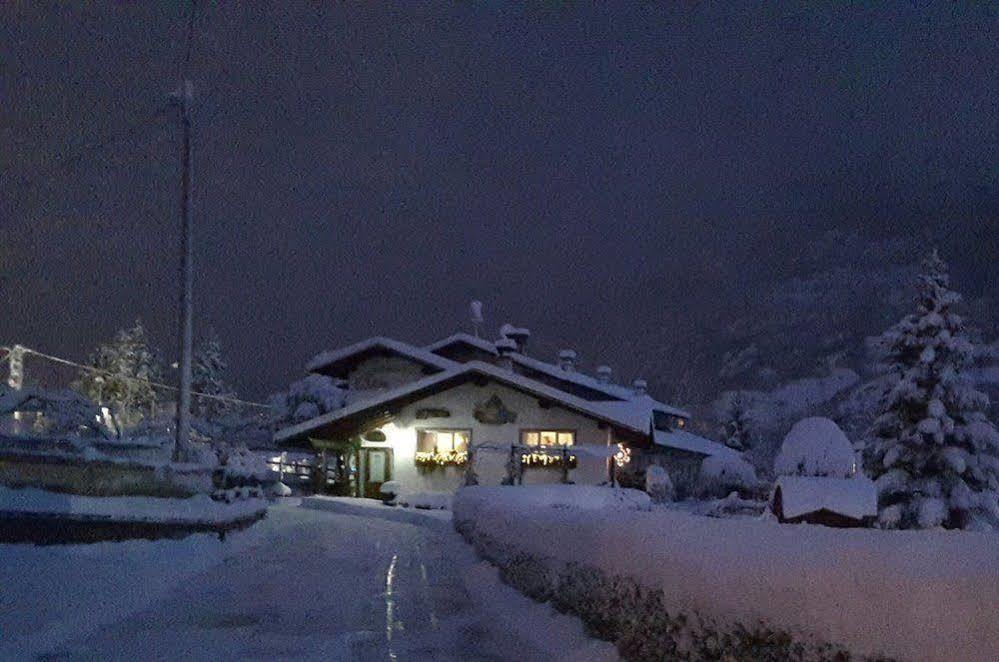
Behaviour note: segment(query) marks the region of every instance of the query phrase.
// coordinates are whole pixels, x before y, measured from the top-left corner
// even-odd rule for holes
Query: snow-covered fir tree
[[[88,398],[102,405],[107,406],[120,424],[132,424],[150,413],[156,401],[155,388],[147,382],[161,381],[162,369],[155,353],[151,347],[141,321],[137,320],[132,327],[119,330],[111,342],[100,345],[90,357],[89,363],[96,371],[83,371],[78,380],[73,384],[74,388]]]
[[[312,374],[290,385],[289,392],[272,395],[269,400],[276,420],[298,423],[342,407],[345,401],[345,391],[331,378],[324,375]]]
[[[192,390],[197,393],[215,396],[230,397],[234,395],[224,381],[228,366],[222,354],[221,342],[214,330],[210,330],[207,337],[193,357],[192,374]],[[197,415],[207,420],[214,420],[227,413],[229,408],[226,402],[212,398],[201,397],[194,395],[195,410]]]
[[[965,329],[963,318],[955,310],[961,296],[950,289],[947,267],[935,250],[924,262],[924,272],[918,279],[918,309],[884,333],[879,342],[889,386],[873,428],[873,438],[866,451],[866,467],[878,486],[881,524],[886,527],[923,528],[942,526],[950,528],[974,528],[993,526],[999,521],[999,432],[986,415],[989,398],[972,386],[965,371],[976,351]]]
[[[720,413],[720,420],[724,442],[729,447],[741,452],[749,450],[751,443],[751,419],[749,413],[749,404],[746,397],[743,393],[736,391],[729,396]]]

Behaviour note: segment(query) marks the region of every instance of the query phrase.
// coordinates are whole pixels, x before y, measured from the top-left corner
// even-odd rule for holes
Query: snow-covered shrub
[[[230,446],[226,445],[220,445],[215,448],[221,469],[223,487],[227,488],[243,486],[257,486],[271,478],[271,473],[263,457],[249,450],[243,445]]]
[[[646,469],[645,478],[645,490],[653,503],[663,503],[674,500],[674,490],[672,482],[666,469],[658,465],[651,465]]]
[[[777,456],[774,467],[776,475],[823,476],[845,478],[854,475],[856,471],[856,462],[854,450],[846,436],[834,422],[826,418],[812,417],[801,420],[793,426],[785,438],[780,451]]]
[[[276,482],[271,488],[271,494],[276,497],[288,497],[292,495],[292,491],[290,487],[281,482]]]
[[[889,388],[874,426],[874,438],[866,448],[865,462],[878,487],[882,525],[889,528],[929,528],[943,525],[954,528],[981,528],[999,525],[999,429],[988,419],[989,398],[972,386],[967,370],[978,353],[965,328],[963,317],[954,311],[962,297],[950,288],[947,266],[934,251],[924,263],[924,273],[920,276],[918,309],[883,334],[879,343]]]
[[[719,498],[724,497],[735,491],[743,495],[749,495],[755,492],[759,482],[753,466],[739,455],[724,453],[705,458],[701,465],[698,481],[698,493],[703,497],[712,497]]]

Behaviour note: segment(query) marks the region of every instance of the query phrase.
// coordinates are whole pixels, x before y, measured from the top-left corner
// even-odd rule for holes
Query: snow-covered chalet
[[[278,430],[273,437],[280,449],[315,452],[327,468],[330,485],[343,494],[378,498],[381,484],[394,480],[402,490],[448,492],[461,485],[471,449],[479,485],[497,485],[509,478],[511,458],[522,468],[519,477],[525,484],[569,481],[580,484],[637,483],[650,463],[666,467],[680,495],[690,489],[704,457],[734,451],[686,431],[690,414],[647,395],[642,379],[628,387],[614,383],[610,369],[601,365],[594,377],[577,370],[574,351],[563,349],[556,364],[543,361],[525,353],[528,331],[506,326],[503,338],[494,343],[462,332],[422,347],[378,336],[317,356],[307,365],[308,372],[333,377],[345,390],[344,406]]]

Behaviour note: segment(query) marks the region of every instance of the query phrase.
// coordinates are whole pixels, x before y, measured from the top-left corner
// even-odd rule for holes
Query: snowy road
[[[467,578],[484,572],[467,546],[453,533],[443,534],[412,524],[302,509],[288,502],[273,508],[265,521],[238,535],[246,538],[223,543],[239,550],[166,591],[151,606],[42,651],[48,659],[205,659],[460,660],[552,659],[550,653],[510,632],[490,601],[468,596]],[[539,605],[518,605],[519,596],[507,596],[499,609],[540,609]],[[480,581],[478,585],[499,595],[509,588]],[[27,596],[17,608],[31,610],[34,603]],[[562,617],[552,615],[554,630]]]

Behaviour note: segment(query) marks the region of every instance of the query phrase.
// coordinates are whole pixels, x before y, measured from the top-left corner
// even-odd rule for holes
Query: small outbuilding
[[[814,476],[780,476],[775,485],[771,508],[778,520],[783,523],[808,523],[836,527],[858,527],[871,526],[877,515],[877,494],[875,484],[864,476],[845,479]]]
[[[781,523],[809,523],[837,527],[852,527],[869,526],[877,516],[877,489],[872,481],[858,473],[854,450],[842,430],[832,421],[826,418],[814,417],[797,422],[789,432],[775,461],[775,472],[778,476],[771,499],[771,510]]]

